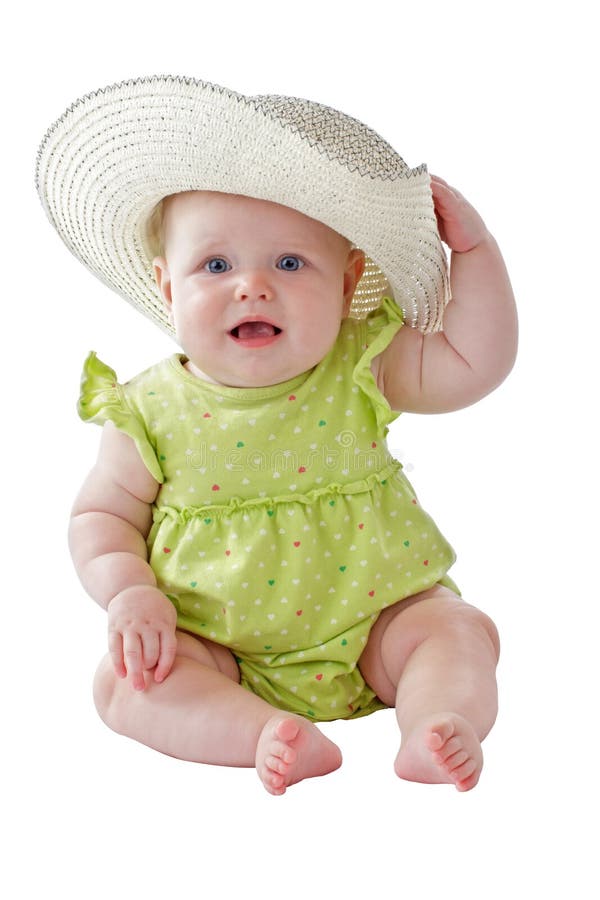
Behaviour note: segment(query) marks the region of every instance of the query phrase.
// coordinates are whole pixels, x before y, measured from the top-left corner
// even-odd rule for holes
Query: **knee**
[[[490,617],[477,608],[465,603],[461,603],[448,611],[441,618],[440,627],[453,632],[457,640],[465,637],[471,641],[475,638],[479,638],[482,642],[488,644],[497,662],[500,654],[500,639],[496,625]]]

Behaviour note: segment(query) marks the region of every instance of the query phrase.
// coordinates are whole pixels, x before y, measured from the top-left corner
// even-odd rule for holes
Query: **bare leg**
[[[396,773],[404,779],[429,783],[452,783],[461,791],[472,789],[478,781],[483,763],[481,742],[493,725],[497,712],[497,692],[495,674],[499,651],[497,632],[491,620],[481,612],[459,600],[451,591],[438,586],[409,601],[385,611],[373,630],[360,665],[363,676],[384,701],[395,706],[402,737],[401,746],[395,762]]]
[[[171,756],[196,762],[239,767],[255,767],[266,789],[273,794],[283,794],[286,787],[305,778],[326,774],[341,765],[340,750],[306,719],[278,710],[237,683],[239,672],[232,656],[226,649],[178,631],[178,654],[171,672],[162,684],[155,683],[151,672],[145,674],[146,686],[144,691],[134,691],[128,681],[119,679],[114,673],[110,657],[105,657],[99,666],[94,685],[95,701],[101,717],[114,730]]]

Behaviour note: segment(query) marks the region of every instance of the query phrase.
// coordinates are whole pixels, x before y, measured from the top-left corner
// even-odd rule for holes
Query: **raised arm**
[[[163,681],[172,667],[176,644],[175,634],[176,614],[174,607],[156,585],[156,579],[147,559],[146,539],[151,525],[151,505],[158,491],[158,484],[145,467],[132,440],[108,422],[104,426],[98,459],[75,500],[69,528],[69,543],[76,570],[83,585],[92,598],[108,611],[109,647],[116,673],[122,678],[129,674],[134,688],[144,689],[143,669],[155,668],[155,681]]]
[[[442,332],[425,335],[408,327],[402,328],[387,349],[376,362],[376,376],[379,386],[393,409],[426,413],[447,412],[470,405],[495,389],[504,379],[514,364],[517,345],[517,318],[513,292],[500,250],[476,210],[454,189],[438,178],[432,176],[432,189],[441,237],[452,250],[450,276],[452,299],[446,308]]]

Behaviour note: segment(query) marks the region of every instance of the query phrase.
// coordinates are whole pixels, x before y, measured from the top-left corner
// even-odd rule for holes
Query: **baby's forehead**
[[[200,190],[177,193],[166,197],[162,200],[163,214],[163,224],[167,224],[193,218],[202,223],[211,224],[217,222],[258,222],[271,221],[276,228],[283,227],[299,234],[308,234],[337,243],[341,241],[348,246],[351,242],[321,221],[314,219],[291,207],[266,200],[243,195]]]

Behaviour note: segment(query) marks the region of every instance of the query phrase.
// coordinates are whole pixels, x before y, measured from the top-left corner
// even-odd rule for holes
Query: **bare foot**
[[[287,787],[306,778],[324,775],[340,767],[342,758],[339,748],[321,733],[313,723],[299,716],[283,713],[279,713],[270,718],[263,729],[258,741],[256,753],[256,769],[267,791],[275,795],[284,794]]]
[[[469,722],[461,716],[453,713],[448,713],[429,718],[420,723],[404,738],[394,766],[396,773],[403,779],[424,783],[453,783],[459,791],[468,791],[478,783],[483,763],[483,757],[480,740]]]

